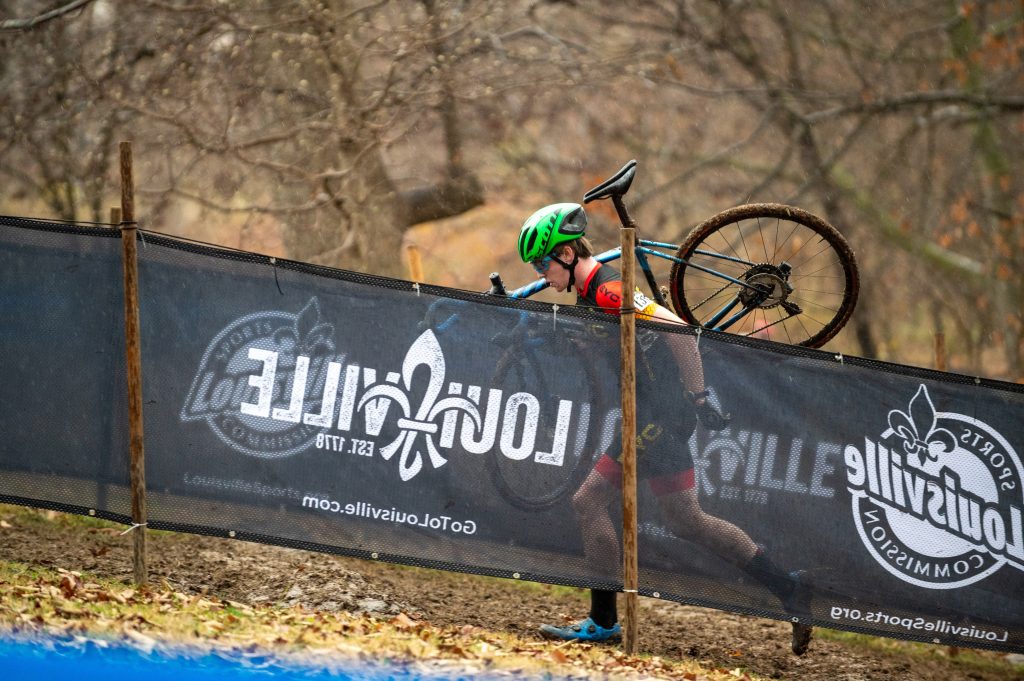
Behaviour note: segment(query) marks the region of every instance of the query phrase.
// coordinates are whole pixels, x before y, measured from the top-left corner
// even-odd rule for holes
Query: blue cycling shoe
[[[549,625],[541,625],[540,630],[545,637],[566,640],[593,641],[603,641],[621,638],[621,624],[615,623],[611,628],[604,628],[594,622],[592,618],[588,617],[575,624],[560,627]]]

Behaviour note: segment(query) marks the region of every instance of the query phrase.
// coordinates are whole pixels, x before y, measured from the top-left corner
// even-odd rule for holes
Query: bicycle
[[[715,215],[694,227],[680,245],[639,239],[634,254],[657,303],[666,306],[666,292],[677,314],[689,324],[734,334],[763,337],[780,325],[789,344],[820,347],[842,329],[855,307],[859,285],[856,258],[844,237],[826,221],[802,209],[780,204],[762,203],[738,206]],[[491,339],[504,349],[490,383],[507,391],[527,391],[542,396],[553,410],[561,397],[556,385],[546,377],[545,366],[580,366],[584,379],[568,383],[589,409],[587,421],[610,412],[609,391],[600,378],[615,369],[574,361],[581,356],[594,356],[582,350],[588,342],[610,343],[612,339],[595,337],[596,326],[581,320],[564,318],[555,326],[521,310],[509,309],[509,329]],[[489,457],[488,465],[494,485],[510,505],[527,510],[543,510],[563,501],[588,475],[605,433],[592,426],[575,434],[564,466],[541,473],[498,456]],[[622,201],[635,176],[637,161],[629,161],[617,173],[584,194],[584,203],[611,198],[622,226],[637,227]],[[459,301],[435,301],[422,325],[444,334],[463,318]],[[508,292],[498,273],[492,273],[489,295],[525,300],[548,287],[547,281],[539,280]],[[673,263],[666,290],[657,284],[648,256],[663,258]],[[613,248],[594,257],[603,264],[622,258],[621,249]],[[798,283],[815,281],[817,288],[803,290]],[[774,228],[766,231],[763,221],[774,220]],[[825,312],[816,314],[804,311],[812,307]],[[751,250],[764,255],[763,259],[751,257]],[[798,258],[809,246],[813,252]]]
[[[635,258],[657,304],[667,307],[668,296],[677,315],[691,325],[740,335],[769,338],[807,347],[820,347],[838,333],[853,313],[859,290],[859,278],[855,255],[843,235],[822,218],[797,207],[771,203],[757,203],[738,206],[717,214],[692,228],[680,245],[637,238]],[[623,201],[635,177],[637,162],[631,159],[620,171],[584,194],[584,204],[611,198],[622,226],[637,228]],[[503,294],[515,299],[529,298],[549,286],[541,280],[506,293],[498,275],[494,273],[490,293]],[[672,262],[668,285],[663,288],[656,281],[648,255]],[[594,257],[603,264],[622,258],[621,248],[613,248]]]

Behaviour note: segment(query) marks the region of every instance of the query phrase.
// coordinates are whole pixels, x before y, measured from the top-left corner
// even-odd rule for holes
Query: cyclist
[[[704,513],[699,504],[693,464],[687,442],[698,421],[709,430],[722,430],[729,421],[707,399],[701,360],[693,337],[683,334],[660,334],[647,329],[637,329],[638,406],[637,411],[638,477],[647,480],[666,524],[676,536],[698,543],[740,568],[771,591],[792,615],[810,616],[811,588],[805,572],[784,572],[743,530],[723,519]],[[526,220],[520,232],[517,251],[523,261],[532,265],[539,276],[560,292],[575,288],[579,304],[592,306],[612,314],[619,314],[623,293],[619,271],[596,260],[590,243],[585,236],[587,217],[582,206],[574,203],[558,203],[541,208]],[[609,506],[620,498],[622,464],[608,453],[602,456],[571,500],[582,530],[585,555],[592,560],[604,560],[603,567],[615,570],[608,562],[619,555],[619,544]],[[597,641],[620,637],[615,591],[592,589],[590,615],[578,623],[562,627],[543,625],[540,632],[549,637],[570,640]],[[637,291],[633,293],[636,313],[640,318],[680,324],[683,320]],[[793,623],[792,650],[799,656],[807,650],[812,632],[811,626]],[[687,397],[683,410],[665,396],[682,391]],[[609,450],[621,457],[620,434]]]

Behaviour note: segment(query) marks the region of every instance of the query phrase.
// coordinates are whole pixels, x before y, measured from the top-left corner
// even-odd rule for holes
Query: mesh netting
[[[4,421],[0,441],[0,496],[5,501],[33,500],[33,504],[59,504],[80,512],[97,511],[109,518],[124,521],[131,515],[126,453],[127,431],[125,381],[123,291],[120,241],[114,231],[4,219],[23,228],[0,228],[0,340],[3,374],[0,384],[0,412]]]
[[[611,314],[505,300],[268,258],[140,234],[139,265],[149,525],[469,572],[601,588],[620,588],[618,322]],[[892,636],[1020,651],[1024,556],[1020,417],[1024,400],[1020,387],[640,321],[638,327],[638,449],[641,593],[673,600]],[[1,500],[128,519],[121,261],[116,231],[5,219],[0,234],[3,376],[0,391],[5,436],[0,447]],[[685,392],[704,389],[707,401],[732,419],[719,431],[699,423]]]

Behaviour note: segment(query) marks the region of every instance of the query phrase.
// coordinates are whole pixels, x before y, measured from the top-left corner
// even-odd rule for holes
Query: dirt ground
[[[362,610],[387,616],[402,612],[438,625],[468,625],[535,638],[540,622],[561,623],[584,615],[588,606],[584,591],[364,561],[216,538],[151,532],[148,536],[148,565],[151,581],[166,580],[173,588],[188,593],[204,592],[253,605],[296,605],[323,610]],[[946,647],[907,644],[821,632],[801,659],[789,653],[789,624],[641,598],[641,652],[669,659],[694,658],[713,668],[743,668],[766,677],[820,680],[999,680],[1024,678],[1024,666],[1011,667],[1004,654],[966,650],[952,656]],[[131,582],[130,538],[114,527],[84,526],[51,513],[48,521],[26,518],[24,512],[0,505],[0,543],[0,559],[86,572]]]

